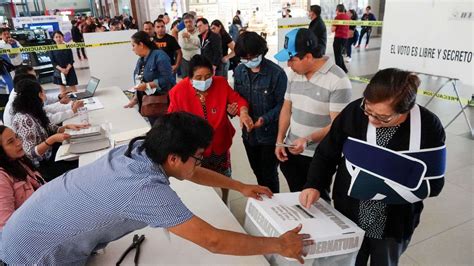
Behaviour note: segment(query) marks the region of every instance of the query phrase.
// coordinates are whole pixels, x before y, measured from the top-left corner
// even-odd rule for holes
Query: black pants
[[[259,185],[268,187],[274,193],[279,193],[279,181],[277,168],[279,162],[275,154],[275,145],[257,145],[253,146],[249,144],[246,140],[243,141],[248,159],[252,169],[257,179]]]
[[[309,168],[312,158],[307,156],[301,155],[295,155],[291,154],[287,149],[286,151],[288,156],[288,160],[280,163],[280,169],[284,175],[286,179],[289,186],[290,191],[293,192],[301,191],[307,180],[307,176]]]
[[[76,48],[77,55],[80,60],[82,58],[87,59],[87,57],[85,53],[85,48]],[[82,56],[81,58],[81,53],[80,53],[82,50]]]
[[[398,265],[399,259],[403,252],[407,249],[410,239],[399,242],[395,240],[390,238],[382,239],[376,239],[364,237],[362,245],[359,251],[357,256],[355,266],[363,266],[367,265],[368,260],[370,256],[370,266],[394,266]]]
[[[366,41],[366,45],[368,45],[370,37],[370,36],[372,29],[370,28],[362,28],[359,39],[358,44],[359,46],[361,43],[364,35],[367,34]]]
[[[347,39],[346,46],[346,53],[349,58],[351,57],[352,53],[352,45],[355,45],[357,43],[359,35],[359,33],[355,28],[354,33],[354,34],[352,38]]]
[[[61,144],[59,143],[55,143],[52,148],[52,153],[51,157],[47,160],[40,161],[39,171],[41,174],[44,180],[48,182],[70,170],[74,169],[78,167],[78,160],[68,161],[59,161],[55,162],[56,154]]]
[[[334,38],[333,47],[334,52],[335,60],[336,65],[340,67],[343,71],[347,73],[348,71],[344,63],[342,52],[343,47],[346,45],[347,39],[339,38]]]

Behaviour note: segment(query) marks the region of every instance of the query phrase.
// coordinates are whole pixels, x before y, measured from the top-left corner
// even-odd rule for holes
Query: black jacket
[[[75,42],[83,42],[83,34],[82,34],[77,26],[73,26],[71,29],[72,40]]]
[[[212,64],[213,65],[217,67],[221,64],[222,56],[223,58],[222,52],[222,48],[221,39],[220,35],[216,34],[209,30],[205,40],[203,40],[202,35],[199,35],[199,37],[201,45],[201,55],[208,59]]]
[[[359,200],[347,195],[351,182],[351,177],[345,166],[345,158],[341,157],[343,144],[347,138],[351,137],[366,141],[368,118],[360,108],[361,98],[347,105],[334,121],[328,134],[318,146],[308,172],[308,178],[305,188],[315,188],[320,191],[322,198],[329,200],[329,193],[334,173],[337,173],[334,181],[332,197],[335,208],[356,223],[358,223],[359,209]],[[384,237],[400,240],[409,238],[418,224],[424,204],[420,201],[412,204],[387,205],[387,218],[384,233]],[[437,116],[420,106],[421,122],[421,149],[439,147],[445,144],[445,132]],[[409,150],[410,122],[408,118],[400,127],[390,141],[386,148],[396,151]],[[444,185],[444,178],[430,179],[430,197],[437,196],[441,191]]]
[[[316,35],[318,43],[318,48],[323,53],[320,55],[324,55],[326,50],[327,40],[327,33],[326,26],[324,22],[321,18],[322,17],[315,18],[317,19],[312,20],[309,26],[309,30],[313,32]]]

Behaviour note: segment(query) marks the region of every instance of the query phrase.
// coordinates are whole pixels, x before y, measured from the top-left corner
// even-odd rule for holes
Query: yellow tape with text
[[[327,26],[336,25],[340,25],[359,26],[383,27],[383,21],[366,21],[346,20],[324,20],[324,22]],[[290,28],[296,28],[307,27],[310,25],[308,24],[293,24],[291,25],[282,25],[278,26],[279,29]]]
[[[81,43],[59,44],[37,46],[33,46],[14,48],[8,48],[0,49],[0,54],[13,54],[33,52],[44,52],[56,50],[60,50],[78,48],[84,48],[101,47],[106,46],[126,44],[130,44],[130,41],[122,41],[120,42],[108,42],[104,43],[86,44],[82,42]]]
[[[435,92],[428,90],[418,88],[417,93],[418,95],[422,95],[432,97],[434,94],[436,98],[450,101],[454,101],[457,102],[459,97],[439,93],[435,94]],[[367,84],[370,82],[370,79],[365,78],[356,76],[349,76],[350,80],[359,82]],[[464,98],[460,98],[460,101],[463,105],[468,104],[469,100]]]

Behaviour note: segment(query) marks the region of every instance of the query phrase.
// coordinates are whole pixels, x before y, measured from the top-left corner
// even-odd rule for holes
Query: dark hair
[[[364,98],[373,103],[378,103],[392,99],[391,104],[395,112],[401,114],[406,113],[412,109],[416,101],[417,89],[420,84],[420,80],[416,74],[395,68],[389,68],[378,71],[367,86],[363,94]]]
[[[265,39],[261,36],[255,32],[245,32],[239,35],[236,41],[235,48],[235,52],[236,56],[240,57],[255,56],[260,54],[264,56],[268,51],[267,43]]]
[[[369,5],[365,8],[371,10],[371,6]]]
[[[203,56],[199,54],[197,54],[192,57],[190,61],[190,68],[189,66],[190,72],[189,70],[188,76],[191,80],[195,72],[194,71],[198,68],[203,67],[208,68],[211,72],[213,71],[213,67],[211,63],[208,59]]]
[[[156,18],[158,19],[162,19],[165,17],[163,16],[165,15],[161,14]]]
[[[186,162],[189,158],[195,154],[198,149],[205,149],[210,145],[212,138],[213,130],[207,121],[193,114],[184,112],[176,112],[159,116],[155,122],[151,130],[147,133],[145,137],[138,137],[131,140],[127,150],[126,155],[130,157],[134,142],[141,139],[145,139],[141,147],[152,161],[158,164],[165,163],[169,155],[174,154],[180,157],[183,162]]]
[[[351,14],[351,20],[358,20],[358,16],[356,11],[353,9],[349,9],[349,11]]]
[[[26,74],[31,71],[35,69],[31,66],[29,65],[21,65],[15,68],[15,76],[21,74]]]
[[[345,12],[345,6],[343,4],[339,4],[336,6],[336,10],[339,12]]]
[[[22,163],[34,171],[36,168],[30,160],[26,156],[26,155],[21,158],[12,161],[6,154],[0,140],[0,167],[8,174],[12,176],[15,180],[19,181],[23,181],[27,179],[28,173],[24,166],[20,163]],[[8,127],[0,125],[0,137]]]
[[[319,18],[321,14],[321,7],[318,5],[311,5],[310,7],[310,11],[317,15]]]
[[[166,24],[163,19],[157,18],[159,19],[154,20],[153,24],[156,25],[156,23],[163,23],[165,26]]]
[[[300,28],[297,33],[296,36],[295,45],[297,53],[298,51],[297,57],[301,59],[307,54],[310,53],[313,57],[314,58],[320,58],[323,56],[321,48],[318,47],[318,40],[316,36],[313,31],[310,30],[305,28]]]
[[[191,14],[187,13],[186,15],[183,15],[183,20],[189,19],[194,20],[195,18],[195,16]]]
[[[112,26],[116,26],[121,24],[120,20],[115,19],[109,24]]]
[[[211,25],[215,26],[220,27],[219,35],[221,36],[225,36],[225,34],[228,34],[227,31],[226,31],[224,26],[221,21],[216,19],[217,20],[212,21]]]
[[[12,104],[13,113],[21,113],[30,115],[39,121],[41,125],[44,129],[48,130],[50,122],[49,118],[46,115],[46,113],[43,108],[43,102],[39,95],[42,90],[41,84],[37,81],[26,78],[19,81],[15,84],[15,91],[18,93]]]
[[[171,29],[172,29],[181,22],[181,18],[180,20],[179,18],[175,20],[171,25]]]
[[[4,32],[10,32],[10,29],[8,28],[0,28],[0,34],[2,34]]]
[[[154,23],[150,21],[146,21],[142,24],[144,25],[148,24],[153,25]]]
[[[157,49],[156,44],[152,41],[151,41],[149,36],[146,32],[142,31],[139,31],[134,34],[133,34],[131,38],[133,42],[137,44],[142,43],[148,48],[151,50]]]
[[[19,74],[15,74],[13,81],[13,87],[15,88],[17,83],[21,81],[21,80],[28,79],[33,81],[37,81],[37,80],[36,76],[32,75],[28,73],[21,73]],[[16,88],[15,91],[16,92],[17,92]]]
[[[236,14],[240,15],[242,13],[240,12],[242,11],[238,10],[237,9]]]
[[[232,22],[232,24],[237,24],[241,26],[242,26],[242,24],[241,20],[238,16],[234,16]]]
[[[55,35],[58,34],[62,36],[63,38],[64,36],[64,34],[59,30],[57,30],[53,32],[52,37],[54,38]]]
[[[199,21],[200,22],[205,25],[209,25],[209,23],[207,19],[205,18],[200,18],[196,20],[196,25]]]

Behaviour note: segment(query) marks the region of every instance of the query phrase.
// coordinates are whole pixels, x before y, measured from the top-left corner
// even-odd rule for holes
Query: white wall
[[[131,88],[133,85],[133,73],[138,57],[132,50],[131,41],[131,36],[137,31],[133,30],[129,30],[127,31],[117,31],[94,33],[84,33],[84,40],[87,45],[88,44],[111,42],[129,41],[128,43],[117,45],[90,48],[86,48],[91,75],[100,79],[99,87],[117,86],[124,90]]]

